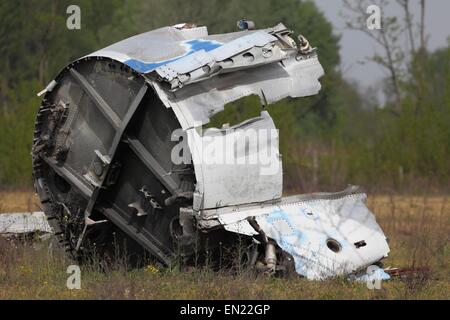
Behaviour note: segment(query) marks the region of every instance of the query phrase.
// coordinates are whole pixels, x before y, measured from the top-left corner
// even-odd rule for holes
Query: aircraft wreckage
[[[35,186],[47,218],[60,242],[68,251],[77,256],[86,251],[89,243],[94,243],[99,251],[115,246],[114,235],[121,233],[163,264],[170,265],[181,256],[187,262],[200,252],[208,252],[215,259],[217,253],[239,242],[249,244],[250,250],[245,262],[264,272],[272,273],[294,268],[297,273],[310,279],[322,279],[338,275],[354,275],[386,257],[389,251],[385,235],[364,203],[366,195],[353,185],[339,193],[320,193],[282,197],[282,165],[278,147],[278,134],[272,119],[263,107],[260,115],[233,126],[203,130],[212,117],[223,110],[226,104],[249,95],[258,95],[263,106],[287,97],[298,98],[317,94],[321,87],[319,79],[324,73],[316,51],[303,36],[293,37],[293,32],[280,23],[272,28],[255,30],[250,22],[241,21],[242,30],[238,32],[209,35],[206,27],[184,24],[161,28],[126,39],[77,60],[69,65],[39,94],[44,99],[37,114],[32,156]],[[249,147],[248,141],[257,136],[257,147]]]

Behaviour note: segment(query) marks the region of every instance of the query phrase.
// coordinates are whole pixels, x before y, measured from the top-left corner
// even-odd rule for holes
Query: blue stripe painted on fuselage
[[[219,42],[199,39],[198,39],[193,39],[195,40],[190,40],[183,43],[189,47],[188,51],[184,54],[180,56],[170,59],[162,61],[156,62],[145,62],[138,60],[134,59],[130,59],[123,62],[128,66],[141,73],[147,73],[161,66],[175,61],[181,58],[185,57],[198,51],[203,50],[207,52],[215,49],[223,45]]]

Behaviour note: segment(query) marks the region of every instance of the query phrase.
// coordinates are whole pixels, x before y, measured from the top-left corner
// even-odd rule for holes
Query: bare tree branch
[[[424,49],[425,51],[425,0],[421,0],[420,5],[421,9],[421,13],[420,32],[420,42],[422,52]]]
[[[344,0],[344,5],[354,16],[347,18],[347,27],[350,29],[362,32],[382,47],[385,53],[384,57],[377,55],[372,56],[370,60],[382,66],[388,70],[392,84],[395,102],[398,109],[400,109],[401,93],[400,86],[401,62],[403,55],[397,43],[399,35],[403,32],[402,28],[399,26],[395,17],[389,17],[382,20],[382,26],[381,30],[369,30],[366,25],[367,14],[365,9],[369,6],[367,1],[358,1]],[[385,0],[379,0],[377,4],[381,7],[386,5]]]
[[[415,46],[412,21],[412,14],[410,13],[409,4],[409,0],[397,0],[397,1],[403,9],[405,13],[405,17],[406,27],[408,31],[408,36],[410,44],[411,53],[414,55],[416,53]]]

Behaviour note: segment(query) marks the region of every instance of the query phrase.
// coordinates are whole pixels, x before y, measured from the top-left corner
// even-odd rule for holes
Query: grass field
[[[56,251],[50,251],[45,242],[38,243],[11,241],[0,238],[0,299],[70,299],[74,298],[107,299],[450,299],[450,248],[449,244],[450,224],[450,197],[444,196],[369,196],[368,206],[372,209],[389,240],[391,252],[385,262],[385,266],[400,267],[428,267],[431,273],[383,282],[381,290],[369,290],[364,283],[353,283],[340,278],[322,282],[310,281],[299,278],[269,278],[261,275],[257,276],[245,271],[237,275],[231,275],[226,272],[219,273],[208,270],[198,270],[187,272],[164,269],[159,270],[154,266],[128,271],[123,263],[119,263],[108,272],[102,272],[95,262],[81,267],[82,277],[81,290],[70,290],[66,288],[66,269],[72,262]],[[27,211],[38,210],[38,200],[29,192],[0,193],[0,212]]]

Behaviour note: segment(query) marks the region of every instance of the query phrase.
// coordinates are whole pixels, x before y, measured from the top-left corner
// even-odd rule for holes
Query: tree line
[[[255,21],[257,27],[270,27],[281,21],[293,30],[306,36],[312,45],[318,48],[319,57],[327,74],[321,79],[323,89],[317,96],[300,99],[286,99],[268,108],[280,131],[280,147],[283,158],[285,184],[288,190],[303,191],[343,188],[347,183],[361,184],[369,188],[404,188],[418,186],[419,182],[439,188],[447,188],[450,174],[450,47],[428,53],[426,46],[417,46],[403,62],[402,76],[395,84],[387,82],[386,91],[395,91],[394,99],[388,99],[381,105],[371,95],[361,91],[356,85],[344,79],[339,69],[339,37],[330,24],[313,2],[294,0],[255,0],[237,1],[199,0],[194,2],[177,0],[99,0],[95,1],[39,0],[5,0],[0,3],[0,167],[0,188],[31,186],[31,161],[30,152],[34,127],[34,116],[41,100],[35,96],[63,67],[73,60],[124,38],[162,26],[185,22],[207,25],[210,33],[236,32],[236,21],[242,18]],[[213,120],[227,122],[240,121],[260,112],[259,100],[249,96],[229,106]],[[74,3],[81,8],[81,30],[69,30],[66,26],[66,8]],[[395,36],[389,24],[388,34]],[[359,21],[355,15],[353,22]]]

